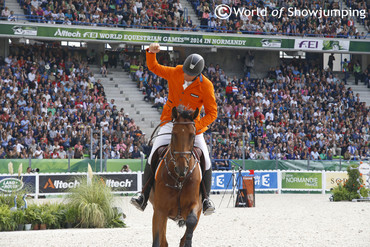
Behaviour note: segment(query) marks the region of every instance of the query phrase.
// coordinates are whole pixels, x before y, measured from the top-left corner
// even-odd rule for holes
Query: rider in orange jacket
[[[204,68],[204,58],[198,54],[192,54],[187,57],[183,65],[179,65],[175,67],[169,67],[158,64],[156,57],[156,53],[160,52],[160,47],[158,43],[152,43],[147,50],[146,54],[147,64],[149,70],[168,81],[168,86],[169,92],[167,101],[163,108],[161,117],[161,121],[171,121],[171,116],[172,108],[181,105],[193,110],[204,108],[205,114],[201,119],[199,115],[195,121],[195,125],[197,133],[194,145],[202,150],[205,163],[205,172],[203,177],[203,181],[205,186],[206,194],[202,193],[203,197],[203,211],[206,216],[213,213],[215,209],[209,199],[211,186],[212,174],[211,163],[206,143],[202,134],[209,128],[207,126],[214,122],[217,117],[217,106],[214,93],[214,88],[211,81],[201,74]],[[159,147],[170,143],[170,135],[160,135],[164,133],[171,133],[173,125],[172,122],[168,122],[161,127],[153,144],[152,150],[147,162],[144,173],[143,180],[144,189],[139,197],[131,199],[131,203],[135,205],[140,210],[144,211],[149,197],[150,191],[154,181],[154,176],[150,166],[154,154]]]

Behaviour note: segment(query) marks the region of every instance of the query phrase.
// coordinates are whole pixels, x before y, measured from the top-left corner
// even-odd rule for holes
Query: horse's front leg
[[[155,247],[168,247],[168,244],[166,238],[167,217],[167,216],[160,212],[157,212],[157,210],[154,210],[153,218],[152,223],[153,244],[152,246]]]
[[[193,233],[198,223],[199,217],[200,217],[200,213],[195,214],[195,212],[193,209],[187,217],[185,223],[186,221],[186,229],[185,233],[180,242],[180,247],[191,247],[192,245],[192,241]]]

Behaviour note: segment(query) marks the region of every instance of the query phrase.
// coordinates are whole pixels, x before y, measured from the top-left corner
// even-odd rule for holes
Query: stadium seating
[[[145,1],[132,1],[118,0],[114,2],[105,0],[98,4],[69,1],[61,2],[57,1],[19,0],[20,4],[29,21],[43,23],[74,25],[87,25],[113,27],[154,29],[189,31],[202,31],[223,33],[256,34],[329,37],[352,38],[367,38],[367,32],[360,32],[351,18],[330,17],[324,18],[302,18],[289,16],[287,10],[281,18],[272,16],[270,11],[283,8],[294,7],[298,9],[317,9],[321,7],[328,10],[341,8],[336,1],[325,1],[323,5],[307,1],[300,1],[289,3],[285,1],[226,1],[231,8],[246,8],[250,9],[265,8],[269,11],[266,16],[251,15],[247,17],[238,17],[233,13],[226,21],[215,17],[216,2],[212,1],[189,0],[199,18],[201,26],[192,25],[192,20],[188,20],[184,13],[184,9],[178,1],[149,2]],[[367,18],[357,18],[359,25],[363,25],[368,33],[370,24],[367,4],[360,0],[346,0],[347,6],[356,9],[365,9]]]
[[[144,140],[140,129],[133,125],[131,120],[125,113],[123,109],[119,110],[113,101],[107,102],[104,89],[99,80],[96,80],[86,61],[80,59],[87,56],[82,50],[69,50],[50,44],[29,46],[17,45],[11,45],[11,55],[5,58],[5,62],[1,67],[0,85],[1,89],[0,100],[1,104],[0,113],[1,142],[0,157],[5,158],[59,158],[82,158],[90,153],[91,146],[95,157],[99,157],[100,153],[99,144],[99,130],[103,128],[104,153],[102,157],[111,158],[139,158],[135,152],[135,146],[142,147]]]

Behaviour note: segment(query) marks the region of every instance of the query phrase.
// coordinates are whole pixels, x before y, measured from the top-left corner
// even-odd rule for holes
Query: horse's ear
[[[194,119],[192,120],[196,119],[199,113],[199,108],[196,108],[196,109],[193,114],[192,118]]]
[[[176,119],[178,115],[178,112],[176,107],[173,107],[172,110],[172,119]]]

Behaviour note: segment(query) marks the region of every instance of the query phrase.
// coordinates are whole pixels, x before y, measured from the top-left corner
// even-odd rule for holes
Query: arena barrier
[[[301,171],[257,170],[254,173],[254,187],[255,191],[274,191],[277,193],[281,193],[285,191],[318,191],[324,193],[330,190],[348,178],[347,172],[335,171]],[[73,188],[79,185],[78,178],[86,177],[88,173],[32,173],[19,177],[16,175],[4,174],[0,174],[0,191],[7,193],[16,190],[20,190],[27,187],[30,194],[35,196],[36,198],[41,195],[55,195],[66,194],[69,188]],[[102,181],[108,186],[112,188],[113,193],[135,193],[142,190],[142,172],[133,172],[127,173],[117,172],[99,173],[93,174],[100,176]],[[243,177],[251,176],[250,171],[214,171],[212,175],[212,192],[233,192],[243,188]],[[363,180],[366,181],[366,176]]]

